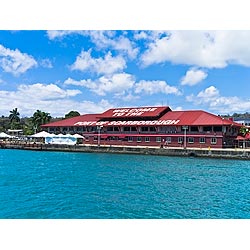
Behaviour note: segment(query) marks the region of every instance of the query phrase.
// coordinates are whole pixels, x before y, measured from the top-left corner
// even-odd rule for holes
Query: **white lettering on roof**
[[[100,122],[92,121],[84,121],[82,122],[78,122],[73,125],[78,126],[91,126],[95,125],[98,126],[102,126],[108,123],[107,121],[98,121]]]
[[[175,125],[179,123],[181,121],[179,120],[155,120],[151,121],[112,121],[105,125],[110,126],[125,126],[132,125],[136,126],[145,125]]]
[[[146,112],[153,112],[157,110],[157,108],[156,107],[152,108],[150,107],[148,108],[140,108],[124,109],[117,109],[113,110],[113,117],[125,116],[129,117],[129,116],[133,117],[131,116],[140,116],[144,114]]]
[[[179,123],[181,121],[179,120],[155,120],[149,121],[150,120],[146,121],[110,121],[112,122],[105,121],[101,122],[91,121],[78,122],[73,125],[78,126],[101,126],[99,125],[106,126],[126,126],[130,125],[134,126],[147,125],[175,125]]]
[[[96,125],[96,122],[85,121],[83,122],[78,122],[73,125],[77,126],[89,126]]]

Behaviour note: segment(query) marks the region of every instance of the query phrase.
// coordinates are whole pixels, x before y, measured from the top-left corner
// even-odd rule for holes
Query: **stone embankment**
[[[197,157],[218,158],[237,159],[241,159],[250,160],[250,149],[241,149],[237,148],[233,149],[214,149],[206,148],[208,149],[190,148],[185,149],[181,148],[172,148],[142,147],[135,147],[113,146],[108,146],[86,145],[70,145],[36,144],[1,144],[1,149],[18,149],[31,150],[54,151],[76,152],[101,153],[109,153],[132,154],[153,155],[172,156]]]

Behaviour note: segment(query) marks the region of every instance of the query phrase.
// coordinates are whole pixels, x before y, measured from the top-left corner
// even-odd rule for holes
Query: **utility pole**
[[[97,126],[98,134],[98,148],[100,145],[100,135],[101,129],[104,127],[102,126]]]

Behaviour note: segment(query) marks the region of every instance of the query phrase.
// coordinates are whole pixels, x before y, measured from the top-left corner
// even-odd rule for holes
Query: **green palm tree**
[[[13,129],[17,128],[20,122],[20,113],[19,113],[17,108],[16,108],[11,111],[10,112],[9,118],[10,120],[11,125],[11,129]]]
[[[36,131],[34,132],[40,131],[41,129],[41,125],[48,123],[51,119],[52,118],[49,113],[44,112],[40,110],[37,110],[33,115],[31,118],[32,120],[33,126]]]

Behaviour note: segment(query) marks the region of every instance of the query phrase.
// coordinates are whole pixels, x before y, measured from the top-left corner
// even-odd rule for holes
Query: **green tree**
[[[25,117],[27,118],[23,118],[23,123],[22,127],[23,129],[23,133],[26,135],[30,135],[34,134],[34,126],[32,122],[32,118]]]
[[[241,135],[245,136],[249,131],[250,130],[246,127],[241,127],[239,132],[240,132]]]
[[[67,114],[65,114],[65,119],[72,118],[73,117],[80,116],[80,113],[77,111],[71,111]]]
[[[35,132],[40,131],[41,129],[41,125],[48,123],[51,119],[52,118],[49,113],[44,112],[39,110],[37,110],[33,115],[31,118],[32,122]]]
[[[19,113],[17,108],[16,108],[11,111],[10,112],[9,118],[11,125],[11,129],[17,129],[20,125],[20,113]]]

